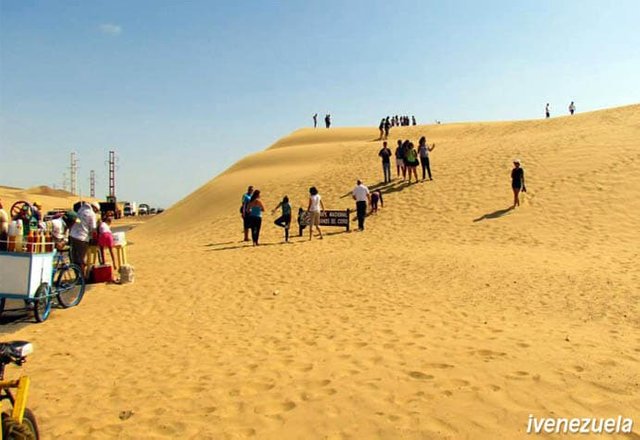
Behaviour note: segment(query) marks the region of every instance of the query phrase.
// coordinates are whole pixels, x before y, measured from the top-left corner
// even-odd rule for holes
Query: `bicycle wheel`
[[[66,265],[59,269],[55,276],[54,288],[57,293],[56,294],[59,303],[62,307],[67,308],[78,305],[82,299],[85,291],[85,282],[80,269],[77,265]]]
[[[50,290],[48,283],[42,283],[38,288],[35,293],[34,298],[34,315],[37,322],[41,322],[45,321],[48,317],[50,313],[51,309],[51,297],[49,296]]]
[[[20,424],[7,413],[2,413],[2,429],[3,439],[8,440],[39,440],[39,432],[35,416],[30,409],[26,408],[23,417],[22,425]]]

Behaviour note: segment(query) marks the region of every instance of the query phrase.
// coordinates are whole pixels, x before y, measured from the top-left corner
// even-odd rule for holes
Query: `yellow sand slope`
[[[437,145],[431,156],[434,181],[409,185],[396,181],[385,189],[385,208],[368,219],[364,234],[325,228],[325,240],[294,239],[292,244],[282,244],[282,231],[271,224],[275,216],[265,215],[262,244],[256,249],[241,242],[240,198],[249,183],[262,190],[268,210],[288,193],[295,210],[306,203],[308,186],[317,185],[328,209],[354,208],[349,193],[358,177],[373,188],[382,179],[376,128],[300,129],[264,151],[245,158],[176,205],[129,234],[131,263],[137,268],[135,285],[98,287],[89,292],[80,308],[54,311],[46,324],[2,327],[6,337],[33,340],[37,350],[26,368],[33,378],[32,402],[47,438],[312,438],[505,439],[526,438],[527,417],[635,417],[634,435],[613,438],[640,438],[640,305],[638,255],[640,247],[640,105],[548,120],[392,128],[390,140],[425,136]],[[529,189],[522,207],[511,212],[510,168],[513,157],[522,159]]]

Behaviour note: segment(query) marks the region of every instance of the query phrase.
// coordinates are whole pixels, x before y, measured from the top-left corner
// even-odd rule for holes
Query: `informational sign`
[[[321,212],[320,219],[320,226],[324,226],[345,227],[348,232],[350,225],[350,210],[348,209],[346,210],[326,210]],[[309,218],[308,212],[305,212],[303,218],[304,224],[309,225]]]

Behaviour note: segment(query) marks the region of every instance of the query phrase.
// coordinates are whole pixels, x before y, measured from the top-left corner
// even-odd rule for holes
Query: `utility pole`
[[[116,156],[115,151],[111,150],[109,153],[109,160],[108,164],[109,168],[108,167],[109,173],[109,197],[114,198],[115,200],[116,194],[115,171]]]
[[[95,197],[95,187],[96,179],[95,170],[90,170],[90,197]]]
[[[78,194],[77,181],[77,170],[78,170],[76,154],[75,152],[71,152],[70,169],[71,191],[72,194],[76,195]]]

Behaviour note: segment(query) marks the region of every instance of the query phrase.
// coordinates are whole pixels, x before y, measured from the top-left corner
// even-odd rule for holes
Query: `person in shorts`
[[[400,173],[402,170],[403,180],[406,172],[404,162],[404,154],[403,143],[400,138],[397,142],[397,147],[395,150],[395,155],[397,175],[398,179],[400,177]]]
[[[519,159],[514,159],[513,163],[514,167],[511,172],[511,182],[512,190],[514,195],[514,199],[512,209],[513,209],[520,205],[519,194],[521,192],[526,192],[526,189],[524,175],[524,171],[522,167]]]
[[[311,187],[309,190],[310,195],[309,200],[307,212],[308,210],[310,218],[309,229],[309,240],[313,239],[312,238],[313,232],[313,227],[315,226],[321,240],[323,238],[321,229],[320,228],[320,216],[321,212],[325,209],[321,198],[316,187]]]
[[[106,263],[104,249],[108,248],[111,258],[113,269],[117,270],[116,258],[115,258],[113,249],[114,245],[114,238],[110,226],[112,222],[114,215],[112,211],[106,213],[105,217],[99,226],[98,231],[98,239],[97,243],[99,247],[100,256],[102,264]]]

